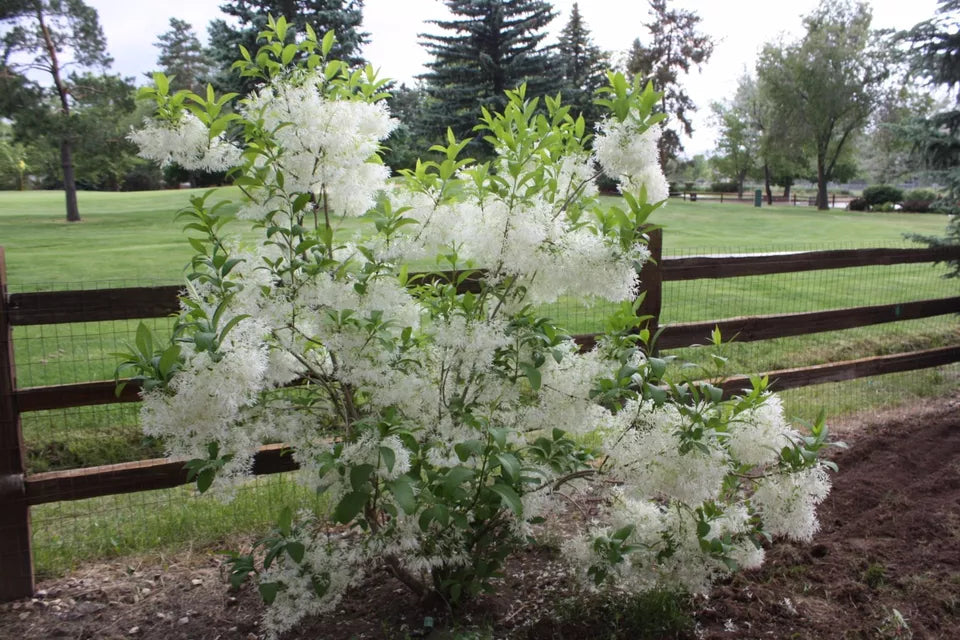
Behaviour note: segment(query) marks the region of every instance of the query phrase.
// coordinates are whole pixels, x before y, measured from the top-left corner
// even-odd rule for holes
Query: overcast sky
[[[753,68],[757,52],[764,43],[783,35],[790,40],[803,34],[800,17],[816,8],[818,0],[677,0],[674,5],[693,10],[702,17],[701,29],[712,37],[716,44],[712,57],[700,73],[694,72],[683,81],[699,109],[693,139],[684,139],[687,155],[708,151],[714,148],[715,133],[709,123],[709,102],[730,97],[743,70]],[[223,16],[218,7],[224,0],[86,0],[99,11],[116,72],[142,79],[145,72],[154,69],[158,51],[153,45],[158,35],[167,30],[169,17],[175,17],[191,22],[202,40],[206,40],[206,25],[212,19]],[[422,72],[427,57],[417,38],[418,32],[438,33],[436,25],[425,24],[425,20],[442,19],[447,15],[445,5],[439,0],[365,0],[363,29],[371,35],[363,54],[384,76],[407,81]],[[647,2],[640,0],[581,0],[578,5],[586,23],[599,47],[619,54],[626,50],[637,36],[644,40]],[[937,0],[872,0],[874,27],[904,29],[934,15]],[[568,19],[573,0],[552,0],[559,15],[551,24],[551,33],[557,34]]]

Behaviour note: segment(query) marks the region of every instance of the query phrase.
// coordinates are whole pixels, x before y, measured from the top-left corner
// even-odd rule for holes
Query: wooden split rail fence
[[[137,386],[128,384],[118,398],[113,380],[18,389],[14,369],[13,328],[19,326],[165,317],[178,311],[179,286],[8,294],[2,251],[0,247],[0,602],[31,595],[35,589],[31,552],[30,506],[46,503],[173,487],[187,483],[183,461],[160,459],[26,475],[20,415],[26,412],[139,401]],[[672,281],[724,278],[879,265],[931,262],[960,259],[960,247],[939,248],[842,250],[715,257],[661,258],[662,236],[659,231],[651,233],[651,251],[657,262],[649,262],[641,276],[647,293],[639,313],[652,316],[654,329],[661,312],[662,283]],[[674,349],[704,343],[715,326],[739,342],[755,341],[942,315],[960,313],[960,296],[920,301],[810,312],[730,318],[666,325],[657,343],[660,349]],[[942,365],[960,361],[960,344],[946,347],[799,368],[766,372],[772,389],[779,390]],[[255,459],[254,474],[268,474],[293,470],[297,467],[283,444],[263,447]],[[726,380],[722,385],[726,394],[749,387],[749,379],[739,377]],[[587,348],[594,343],[592,334],[576,337]]]

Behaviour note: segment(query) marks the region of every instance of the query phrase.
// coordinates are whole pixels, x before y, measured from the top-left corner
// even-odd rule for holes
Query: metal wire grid
[[[32,509],[34,554],[39,575],[61,572],[80,560],[149,549],[190,539],[194,544],[213,543],[232,531],[258,530],[275,520],[280,505],[310,499],[288,474],[252,479],[237,489],[235,500],[226,505],[213,496],[199,496],[189,487],[40,505]],[[808,272],[708,281],[664,282],[662,322],[702,320],[763,313],[786,313],[956,295],[956,281],[942,279],[943,268],[919,264]],[[139,431],[138,404],[89,407],[23,414],[24,434],[33,471],[127,461],[158,452],[157,444],[144,441]],[[894,351],[957,343],[960,337],[956,316],[943,316],[799,337],[727,346],[733,374],[874,355],[882,350]],[[111,378],[117,359],[112,354],[134,339],[138,320],[18,327],[15,334],[18,386],[22,387]],[[960,365],[883,376],[788,391],[782,394],[789,416],[811,421],[822,406],[831,414],[851,412],[860,407],[903,403],[959,386]],[[575,333],[598,331],[611,304],[597,300],[586,306],[575,300],[562,300],[539,310]],[[145,320],[158,335],[170,330],[170,319]],[[683,251],[684,255],[747,253],[747,250]],[[703,349],[685,349],[676,353],[693,361],[703,356]],[[145,282],[111,281],[104,286],[145,286]],[[77,283],[51,285],[48,289],[78,289]],[[771,295],[757,295],[758,287]],[[22,289],[41,290],[35,284]]]
[[[286,506],[297,509],[312,508],[317,514],[326,510],[324,498],[296,483],[298,472],[251,478],[227,493],[212,490],[201,495],[190,485],[164,490],[156,490],[37,505],[31,509],[33,554],[36,573],[41,578],[61,574],[80,562],[111,557],[195,546],[205,548],[217,544],[230,549],[229,540],[234,536],[263,531],[276,522],[281,509]]]

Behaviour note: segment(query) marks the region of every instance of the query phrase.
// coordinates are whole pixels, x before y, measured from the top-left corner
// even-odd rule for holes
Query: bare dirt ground
[[[647,631],[642,637],[729,639],[792,638],[797,639],[960,638],[960,393],[909,408],[860,416],[833,427],[836,434],[852,446],[832,456],[840,466],[831,495],[819,510],[823,529],[812,545],[778,543],[770,550],[765,568],[738,576],[718,586],[710,599],[693,601],[691,626],[662,635]],[[141,638],[156,640],[255,640],[262,637],[257,622],[261,609],[258,595],[248,587],[234,594],[227,591],[219,558],[212,552],[195,552],[170,559],[127,559],[89,566],[62,578],[41,583],[34,599],[0,605],[0,638],[24,640],[55,638],[96,639]],[[578,600],[561,562],[548,551],[531,550],[512,561],[498,595],[482,599],[454,615],[422,610],[394,580],[379,575],[345,599],[334,614],[310,622],[290,634],[290,638],[495,638],[584,640],[588,638],[641,638],[610,620],[610,610],[595,602]]]

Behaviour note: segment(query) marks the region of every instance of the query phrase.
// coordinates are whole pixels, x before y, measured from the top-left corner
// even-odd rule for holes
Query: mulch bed
[[[912,407],[860,416],[834,428],[852,446],[831,456],[840,466],[831,495],[819,510],[823,529],[811,545],[780,542],[770,550],[762,570],[742,574],[717,586],[711,598],[695,600],[692,627],[662,637],[719,639],[778,638],[809,639],[834,638],[960,638],[960,393]],[[55,638],[98,639],[141,638],[160,640],[255,640],[262,637],[257,622],[262,608],[257,594],[249,586],[234,594],[227,591],[220,559],[211,552],[191,552],[172,558],[126,559],[86,567],[63,578],[42,582],[34,599],[0,605],[0,638],[24,640]],[[633,632],[600,631],[595,623],[603,612],[575,599],[575,591],[561,561],[547,550],[531,550],[512,560],[499,591],[451,614],[421,609],[397,581],[378,575],[348,596],[334,614],[310,621],[289,635],[293,638],[490,638],[537,639],[635,638]],[[485,630],[486,635],[468,635],[471,628]]]

